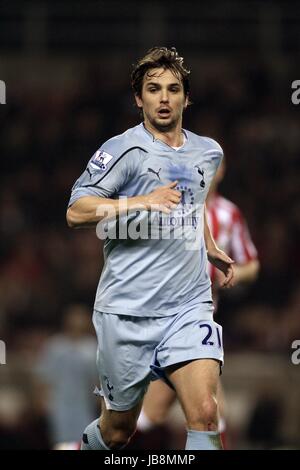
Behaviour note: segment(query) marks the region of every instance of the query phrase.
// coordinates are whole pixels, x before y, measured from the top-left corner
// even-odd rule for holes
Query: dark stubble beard
[[[158,131],[163,133],[164,132],[168,132],[176,128],[177,124],[178,124],[179,118],[171,120],[169,123],[167,123],[161,122],[163,123],[158,122],[154,119],[149,116],[147,116],[149,121],[154,128]]]

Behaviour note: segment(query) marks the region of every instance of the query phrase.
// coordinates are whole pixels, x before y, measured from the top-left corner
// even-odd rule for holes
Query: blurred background
[[[66,227],[65,214],[72,184],[84,169],[89,158],[104,141],[140,122],[130,87],[130,75],[133,63],[154,45],[175,46],[191,70],[192,105],[184,115],[184,127],[215,139],[223,146],[227,159],[227,172],[220,188],[222,194],[235,202],[243,211],[259,255],[261,270],[255,283],[248,287],[237,288],[221,296],[217,321],[223,325],[226,360],[223,377],[228,403],[228,435],[231,448],[241,449],[300,448],[300,366],[292,363],[292,342],[300,337],[300,288],[298,243],[300,231],[300,106],[291,104],[292,81],[299,79],[300,39],[300,4],[295,2],[229,1],[225,2],[159,1],[27,1],[0,1],[0,79],[6,83],[6,105],[0,105],[0,169],[0,339],[6,343],[6,364],[0,365],[0,449],[51,449],[56,441],[80,439],[79,431],[97,415],[99,404],[92,392],[96,382],[94,333],[90,321],[95,292],[102,265],[101,245],[94,231],[72,231]],[[182,415],[175,405],[160,444],[170,448],[181,445]]]

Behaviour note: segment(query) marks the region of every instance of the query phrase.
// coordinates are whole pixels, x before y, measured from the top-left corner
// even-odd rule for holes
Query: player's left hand
[[[234,283],[234,273],[233,264],[236,262],[230,258],[226,253],[216,247],[214,250],[208,251],[208,260],[218,269],[225,275],[224,279],[220,281],[220,287],[228,288],[233,287]]]

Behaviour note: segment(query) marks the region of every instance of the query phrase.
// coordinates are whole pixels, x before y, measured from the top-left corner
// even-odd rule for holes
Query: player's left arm
[[[206,208],[204,205],[204,236],[207,252],[208,260],[218,269],[223,272],[225,276],[219,285],[222,287],[232,287],[234,282],[234,273],[233,264],[236,262],[230,258],[226,253],[218,248],[212,236],[207,220],[206,212]]]
[[[259,263],[258,259],[255,259],[250,261],[243,265],[235,265],[234,268],[234,272],[235,280],[236,284],[245,283],[250,283],[255,281],[258,275],[260,267],[260,263]]]

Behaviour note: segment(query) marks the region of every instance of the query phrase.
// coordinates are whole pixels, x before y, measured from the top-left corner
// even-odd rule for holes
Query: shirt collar
[[[144,122],[142,122],[141,125],[145,133],[150,137],[153,142],[158,141],[162,142],[167,145],[169,145],[164,142],[160,140],[162,139],[156,139],[150,131],[145,127]],[[181,130],[184,135],[186,139],[186,142],[188,139],[188,135],[186,130],[182,128]]]

